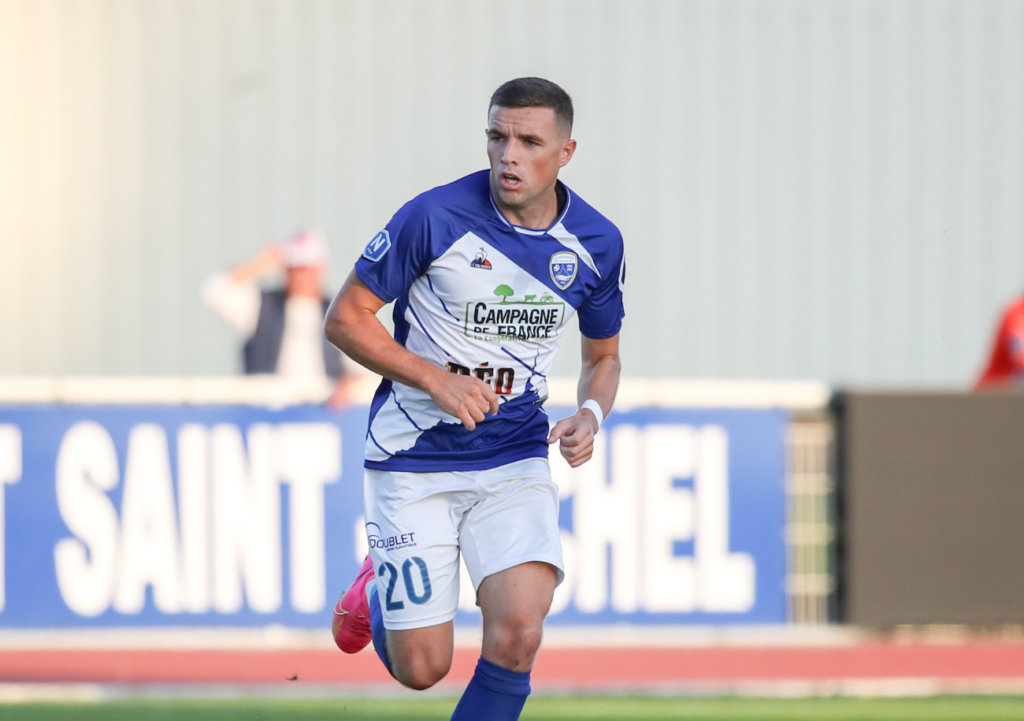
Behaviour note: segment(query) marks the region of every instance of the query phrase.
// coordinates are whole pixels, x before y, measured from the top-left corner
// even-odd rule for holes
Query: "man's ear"
[[[559,167],[564,167],[571,159],[576,149],[577,141],[573,139],[569,139],[562,147],[559,163]]]

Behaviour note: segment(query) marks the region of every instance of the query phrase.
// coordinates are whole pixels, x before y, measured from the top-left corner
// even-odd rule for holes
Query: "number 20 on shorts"
[[[404,561],[401,574],[408,600],[417,605],[421,605],[429,601],[432,595],[432,588],[426,564],[421,557],[412,557]],[[385,561],[380,566],[377,573],[378,578],[388,577],[385,599],[385,603],[387,611],[394,611],[403,609],[405,605],[403,601],[394,601],[393,597],[398,579],[398,571],[392,563]],[[422,593],[418,593],[413,582],[412,569],[414,563],[418,567],[422,588]]]

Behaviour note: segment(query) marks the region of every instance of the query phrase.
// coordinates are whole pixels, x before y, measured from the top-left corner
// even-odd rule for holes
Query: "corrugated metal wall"
[[[864,385],[968,383],[980,366],[999,305],[1024,286],[1024,8],[1020,1],[770,0],[742,2],[405,0],[0,0],[0,373],[219,373],[236,368],[237,341],[197,300],[204,275],[241,260],[268,241],[303,224],[325,229],[336,252],[335,286],[366,240],[413,194],[484,166],[485,101],[496,84],[516,75],[543,74],[565,85],[577,102],[579,152],[562,177],[621,226],[626,236],[630,273],[624,356],[627,373],[646,376],[807,377]],[[579,361],[571,338],[557,370],[573,374]]]

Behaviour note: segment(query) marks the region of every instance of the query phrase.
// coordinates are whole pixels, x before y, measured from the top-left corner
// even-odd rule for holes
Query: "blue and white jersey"
[[[623,316],[622,288],[625,270],[622,238],[618,228],[566,188],[566,205],[554,225],[545,231],[512,226],[493,203],[486,169],[422,194],[401,208],[367,247],[354,268],[359,278],[384,302],[394,301],[395,340],[414,353],[449,372],[474,376],[490,384],[500,398],[500,411],[468,431],[458,418],[442,411],[428,394],[385,378],[377,390],[370,411],[364,466],[374,469],[421,472],[489,469],[526,458],[547,457],[548,420],[541,403],[546,399],[546,378],[552,366],[559,338],[575,313],[583,335],[597,340],[618,334]]]

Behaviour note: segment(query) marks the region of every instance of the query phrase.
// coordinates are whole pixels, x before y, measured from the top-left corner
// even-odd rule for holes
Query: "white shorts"
[[[558,520],[558,489],[551,479],[547,458],[525,459],[490,470],[466,472],[396,472],[365,469],[364,482],[368,541],[374,565],[385,628],[396,630],[418,628],[441,624],[454,618],[458,606],[460,550],[475,589],[487,576],[529,561],[548,562],[558,570],[558,584],[564,576]]]

